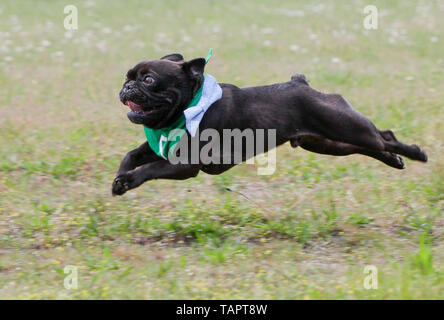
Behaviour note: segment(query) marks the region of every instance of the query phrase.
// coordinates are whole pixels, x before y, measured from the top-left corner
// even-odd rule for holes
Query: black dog
[[[288,82],[259,87],[239,88],[230,84],[220,84],[223,91],[222,98],[212,104],[205,114],[199,126],[199,130],[212,128],[220,132],[224,129],[276,129],[276,146],[289,141],[293,147],[300,146],[306,150],[318,153],[339,156],[354,154],[361,154],[372,157],[394,168],[404,169],[403,159],[396,154],[415,160],[427,162],[427,155],[416,145],[407,145],[398,141],[391,130],[378,130],[373,123],[356,110],[343,98],[337,94],[324,94],[310,87],[304,75],[296,74]],[[183,114],[185,108],[202,85],[204,78],[205,59],[201,58],[185,61],[181,54],[172,54],[157,60],[142,61],[128,71],[126,80],[120,93],[120,100],[131,108],[128,117],[131,122],[150,128],[162,128],[171,124]],[[123,159],[112,185],[112,195],[121,195],[149,180],[156,179],[175,179],[180,180],[195,177],[201,170],[209,174],[220,174],[237,164],[173,164],[157,155],[146,141],[138,148],[129,152]],[[188,133],[180,139],[192,139]],[[201,143],[200,148],[205,144]]]

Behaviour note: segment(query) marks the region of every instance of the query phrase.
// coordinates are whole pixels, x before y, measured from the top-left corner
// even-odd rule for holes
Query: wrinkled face
[[[119,94],[121,102],[129,107],[130,110],[127,115],[130,121],[137,124],[142,124],[147,127],[152,128],[161,128],[169,125],[175,121],[181,114],[201,85],[203,80],[203,75],[205,63],[205,59],[199,58],[188,61],[184,61],[180,54],[172,54],[157,60],[149,60],[140,62],[136,66],[129,70],[126,76],[126,80]]]

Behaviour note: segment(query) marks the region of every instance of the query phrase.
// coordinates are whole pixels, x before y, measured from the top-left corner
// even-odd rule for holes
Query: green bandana
[[[186,121],[185,117],[182,113],[181,116],[172,124],[170,126],[158,129],[154,129],[148,128],[144,126],[145,135],[150,146],[153,151],[159,156],[165,159],[168,159],[170,152],[174,151],[175,146],[186,131]],[[195,106],[199,101],[201,99],[203,84],[192,99],[187,108]]]
[[[184,115],[182,114],[174,123],[167,127],[162,128],[158,129],[154,129],[148,128],[144,126],[144,131],[149,145],[154,152],[159,156],[167,160],[171,152],[173,152],[175,147],[186,130],[186,120]],[[202,94],[203,82],[201,86],[189,104],[186,108],[187,109],[194,106],[198,104]],[[213,49],[211,48],[206,58],[206,64],[212,56]],[[204,78],[205,81],[205,75]]]

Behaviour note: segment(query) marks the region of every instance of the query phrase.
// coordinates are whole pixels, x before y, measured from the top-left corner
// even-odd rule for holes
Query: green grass
[[[65,1],[4,1],[0,5],[0,298],[43,299],[219,299],[415,299],[444,297],[444,174],[443,131],[444,37],[443,4],[436,1],[373,1],[380,11],[379,30],[367,31],[362,28],[364,1],[309,2],[305,1],[143,1],[107,2],[102,0],[69,2],[79,8],[79,30],[70,35],[63,27]],[[127,121],[124,108],[117,98],[126,70],[140,60],[158,58],[170,52],[182,52],[187,59],[206,55],[211,46],[215,52],[206,70],[220,81],[248,87],[288,80],[295,73],[304,73],[313,87],[326,92],[338,92],[382,129],[392,128],[402,142],[422,144],[429,155],[429,164],[406,161],[407,169],[399,172],[363,155],[337,158],[309,153],[286,145],[277,148],[277,171],[272,176],[258,176],[253,166],[241,165],[219,176],[202,175],[186,181],[151,181],[121,197],[111,198],[110,186],[123,154],[144,141],[143,130]],[[365,265],[378,267],[378,290],[366,290],[363,285]],[[78,289],[64,289],[64,269],[68,265],[78,266]]]

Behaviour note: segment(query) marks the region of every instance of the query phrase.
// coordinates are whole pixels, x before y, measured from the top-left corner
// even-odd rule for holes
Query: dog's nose
[[[130,90],[129,86],[125,85],[124,85],[121,92],[125,94],[126,93]]]
[[[132,84],[132,82],[128,82],[124,84],[123,88],[123,92],[126,92],[132,89],[133,82]]]

